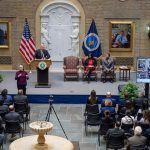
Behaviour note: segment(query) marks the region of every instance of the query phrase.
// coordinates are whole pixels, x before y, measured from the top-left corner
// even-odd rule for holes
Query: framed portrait
[[[133,22],[127,21],[110,21],[109,26],[110,30],[110,34],[109,45],[110,51],[132,51],[133,45]]]
[[[6,22],[0,21],[0,48],[9,48],[9,22]]]

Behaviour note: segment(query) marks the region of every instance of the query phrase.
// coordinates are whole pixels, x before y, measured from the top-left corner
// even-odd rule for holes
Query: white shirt
[[[125,124],[134,124],[134,120],[135,121],[133,116],[127,117],[129,116],[126,116],[122,118],[121,121],[121,125],[122,123]]]

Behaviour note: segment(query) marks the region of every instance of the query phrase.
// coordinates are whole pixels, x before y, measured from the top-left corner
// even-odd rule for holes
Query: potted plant
[[[125,85],[124,85],[120,93],[121,98],[125,99],[126,97],[127,95],[128,97],[128,99],[133,101],[134,100],[138,97],[138,86],[134,83],[130,81]]]

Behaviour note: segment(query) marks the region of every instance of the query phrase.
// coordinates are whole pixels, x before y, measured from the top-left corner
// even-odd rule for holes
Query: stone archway
[[[76,1],[68,0],[63,0],[59,1],[57,0],[49,1],[45,0],[45,2],[42,2],[37,10],[36,17],[36,45],[39,45],[38,46],[42,43],[44,43],[49,51],[51,55],[51,58],[53,62],[53,68],[58,68],[56,69],[62,68],[62,65],[63,57],[71,55],[79,56],[80,54],[81,44],[83,40],[85,33],[85,17],[84,12],[82,8],[78,2],[74,3]]]
[[[52,61],[62,61],[65,56],[74,55],[79,56],[79,42],[76,42],[76,49],[74,52],[72,40],[73,41],[79,41],[79,37],[78,34],[75,40],[71,38],[74,29],[73,25],[74,27],[76,25],[78,28],[77,30],[79,31],[79,19],[80,15],[79,10],[78,10],[71,5],[67,3],[57,2],[58,3],[53,3],[44,7],[41,12],[41,43],[43,43],[49,51],[51,55]]]

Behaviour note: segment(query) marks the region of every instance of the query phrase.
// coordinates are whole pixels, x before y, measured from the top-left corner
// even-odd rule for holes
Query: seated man
[[[89,54],[88,58],[85,60],[84,65],[84,69],[86,73],[84,77],[85,78],[89,79],[88,80],[89,83],[90,80],[90,76],[92,72],[93,71],[94,71],[97,65],[97,60],[94,58],[93,58],[92,54]]]
[[[15,112],[15,109],[13,105],[10,105],[9,108],[9,113],[5,115],[5,120],[11,121],[15,121],[22,122],[22,118],[21,117],[19,114],[20,113]]]
[[[126,150],[130,150],[132,146],[138,146],[142,147],[143,146],[144,147],[146,143],[146,137],[142,136],[142,130],[140,126],[136,126],[134,130],[134,136],[133,136],[129,138],[128,139],[126,148],[128,149]]]
[[[11,121],[9,122],[14,121],[15,121],[20,123],[24,121],[23,120],[21,116],[20,117],[19,113],[15,112],[15,109],[13,105],[10,105],[9,108],[9,113],[5,115],[5,120],[7,121]],[[16,135],[12,134],[12,138],[13,137]]]
[[[115,124],[115,128],[111,129],[108,130],[106,136],[106,137],[108,140],[110,135],[115,135],[113,134],[117,135],[116,134],[124,137],[124,130],[122,129],[120,129],[121,124],[118,120]]]
[[[110,82],[113,82],[114,77],[113,79],[114,75],[114,62],[112,58],[110,57],[110,53],[107,53],[106,56],[102,61],[102,76],[104,76],[103,82],[105,83],[106,82],[106,78],[109,73],[110,76]]]
[[[23,95],[23,90],[21,89],[19,90],[18,91],[18,95],[14,96],[14,103],[25,103],[27,107],[27,111],[29,114],[30,110],[30,106],[28,104],[28,99],[26,95]]]
[[[106,100],[110,99],[112,102],[112,106],[115,107],[116,107],[116,99],[113,99],[111,96],[111,92],[108,91],[106,94],[106,98],[102,99],[101,104],[102,107],[105,106],[105,100]]]

